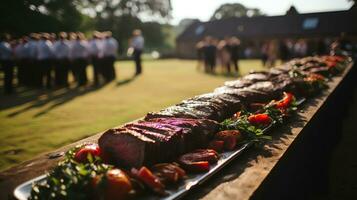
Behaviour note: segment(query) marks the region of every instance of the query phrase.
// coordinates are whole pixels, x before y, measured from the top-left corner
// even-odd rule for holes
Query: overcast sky
[[[173,18],[171,23],[176,25],[181,20],[185,18],[197,18],[202,21],[206,21],[210,18],[213,13],[221,4],[228,3],[240,3],[248,7],[252,7],[258,8],[264,13],[268,15],[281,15],[285,13],[291,5],[295,6],[299,12],[303,13],[316,12],[338,10],[345,10],[351,7],[352,3],[347,0],[237,0],[182,0],[171,0],[173,10],[172,12]]]

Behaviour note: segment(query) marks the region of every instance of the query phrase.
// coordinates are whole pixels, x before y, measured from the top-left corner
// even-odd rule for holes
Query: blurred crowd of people
[[[205,40],[199,41],[196,45],[196,49],[200,67],[202,63],[203,64],[205,71],[211,73],[215,73],[217,65],[221,66],[223,70],[229,73],[233,72],[237,74],[239,73],[239,58],[240,40],[235,37],[227,37],[222,40],[218,40],[212,37],[208,36],[203,39]],[[233,65],[233,70],[231,69]]]
[[[264,67],[269,68],[275,66],[277,61],[285,62],[295,58],[299,58],[314,55],[326,55],[337,46],[348,52],[354,52],[357,48],[349,41],[343,32],[338,38],[329,38],[299,39],[275,39],[260,41],[247,41],[242,44],[237,37],[226,37],[221,40],[208,36],[204,38],[204,40],[198,42],[196,45],[197,56],[199,61],[199,66],[204,65],[206,72],[214,72],[217,65],[222,67],[223,71],[231,73],[231,68],[233,65],[233,72],[239,73],[239,67],[238,63],[240,58],[245,58],[249,59],[254,58],[260,58]]]
[[[88,84],[87,66],[92,63],[93,69],[93,81],[95,86],[112,81],[116,78],[114,63],[116,59],[118,50],[118,43],[110,31],[100,32],[94,31],[91,38],[87,39],[83,33],[79,32],[61,32],[57,34],[51,33],[32,33],[17,39],[11,39],[10,35],[6,34],[1,38],[0,49],[0,66],[4,73],[4,89],[5,93],[13,93],[13,79],[17,78],[19,85],[38,88],[67,87],[69,84],[69,73],[72,73],[77,86],[83,86]],[[136,74],[141,74],[141,54],[145,43],[140,30],[134,30],[132,38],[130,42],[130,46],[137,66],[136,70]],[[14,77],[15,73],[18,77]],[[17,73],[14,72],[16,68]]]

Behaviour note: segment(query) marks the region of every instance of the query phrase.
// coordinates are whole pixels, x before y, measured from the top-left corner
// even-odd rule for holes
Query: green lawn
[[[29,159],[38,154],[55,149],[59,147],[89,136],[104,130],[124,123],[143,116],[146,112],[157,110],[181,101],[186,98],[211,91],[216,87],[222,85],[224,81],[235,78],[222,75],[209,75],[197,70],[195,61],[170,59],[171,60],[155,60],[145,61],[142,75],[133,80],[134,67],[132,62],[122,61],[116,63],[117,80],[100,88],[89,87],[77,89],[61,89],[48,91],[44,90],[37,90],[19,89],[16,95],[6,96],[1,96],[0,101],[0,170]],[[260,61],[256,60],[240,61],[242,75],[253,69],[261,69]]]

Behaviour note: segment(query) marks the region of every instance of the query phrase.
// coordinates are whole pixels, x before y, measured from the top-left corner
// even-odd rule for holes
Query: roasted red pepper
[[[252,124],[257,125],[268,125],[270,124],[272,120],[269,116],[268,114],[254,114],[256,115],[252,115],[248,117],[248,121]]]
[[[284,91],[284,96],[282,100],[278,101],[276,104],[276,108],[281,109],[287,109],[291,104],[294,98],[293,94],[285,92]]]
[[[225,142],[222,140],[217,140],[216,139],[212,140],[209,144],[208,147],[218,152],[221,152],[223,150],[224,144]]]
[[[224,149],[227,150],[232,150],[236,147],[237,143],[237,141],[240,141],[242,137],[239,131],[237,130],[224,130],[226,131],[221,131],[217,133],[216,132],[215,138],[218,140],[223,140],[224,142]]]
[[[190,171],[195,172],[204,172],[209,171],[210,167],[210,165],[208,161],[200,161],[196,162],[190,163],[190,165],[186,166]]]
[[[182,155],[178,160],[182,167],[187,170],[193,172],[204,172],[209,170],[210,164],[215,163],[218,161],[218,154],[215,150],[211,149],[198,149],[193,152]]]
[[[138,170],[134,168],[131,169],[131,172],[134,177],[145,184],[147,186],[155,192],[159,194],[165,194],[164,188],[166,187],[161,183],[161,182],[158,177],[155,176],[149,169],[144,166]]]
[[[152,167],[154,174],[158,177],[165,183],[176,183],[181,180],[186,176],[186,172],[181,168],[178,165],[169,163],[159,163],[161,164],[157,164]]]

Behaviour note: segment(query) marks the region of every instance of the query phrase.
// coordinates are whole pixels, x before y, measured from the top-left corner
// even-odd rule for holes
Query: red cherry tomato
[[[248,121],[252,124],[257,125],[267,125],[271,123],[271,117],[270,119],[269,115],[265,114],[254,114],[256,115],[252,115],[248,117]]]
[[[76,160],[78,162],[83,163],[88,162],[88,154],[90,154],[94,157],[96,156],[100,157],[101,155],[101,151],[98,145],[96,144],[86,144],[77,151],[74,156],[74,160]]]
[[[278,101],[276,105],[276,108],[281,109],[285,109],[289,107],[292,102],[294,97],[293,94],[284,92],[284,96],[282,100]]]
[[[105,177],[101,176],[97,176],[93,179],[96,191],[97,190],[98,190],[97,194],[100,198],[99,199],[109,200],[126,199],[129,197],[129,193],[132,189],[132,185],[127,175],[122,170],[118,169],[110,169],[105,175]]]

